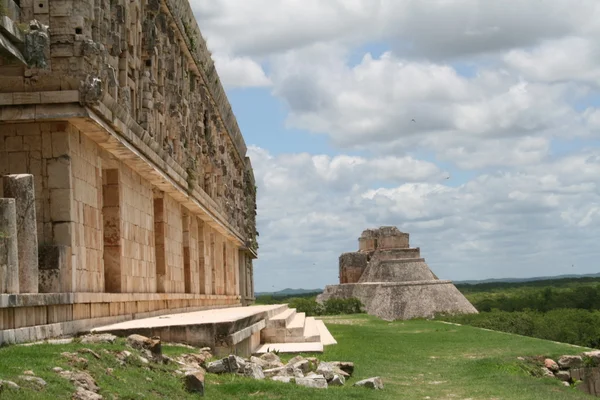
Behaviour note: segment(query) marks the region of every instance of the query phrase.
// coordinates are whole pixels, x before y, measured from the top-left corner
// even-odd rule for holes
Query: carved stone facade
[[[449,280],[440,280],[430,269],[420,254],[420,248],[409,248],[409,234],[401,232],[395,227],[379,227],[381,228],[364,230],[359,239],[359,252],[343,253],[339,259],[339,272],[340,284],[327,286],[322,294],[317,297],[317,301],[322,302],[334,298],[359,298],[368,313],[388,320],[432,317],[437,313],[476,313],[477,311]]]
[[[257,253],[255,182],[245,144],[211,58],[187,0],[39,0],[0,0],[0,175],[29,174],[33,176],[39,261],[35,268],[39,275],[38,292],[69,294],[65,297],[19,294],[23,299],[11,302],[0,293],[0,331],[7,335],[2,341],[14,341],[14,331],[27,328],[28,334],[35,334],[34,326],[57,323],[64,334],[94,324],[94,318],[119,320],[159,313],[252,303],[254,296],[251,264]],[[39,320],[18,317],[18,313],[34,311],[47,316]],[[51,307],[58,307],[56,317],[50,318]]]

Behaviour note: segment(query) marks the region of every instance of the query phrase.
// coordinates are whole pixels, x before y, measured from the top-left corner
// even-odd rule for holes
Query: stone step
[[[304,331],[305,329],[306,317],[305,313],[297,313],[293,321],[287,326],[285,334],[285,338],[284,342],[289,343],[298,343],[305,342]]]
[[[287,327],[289,323],[293,320],[296,314],[296,309],[290,309],[288,308],[277,314],[269,318],[267,322],[267,328],[283,328]]]
[[[320,339],[321,343],[325,346],[330,345],[337,344],[337,342],[331,334],[326,326],[322,320],[316,320],[317,327],[320,335]]]
[[[273,317],[278,314],[282,313],[283,312],[289,308],[287,304],[281,304],[279,305],[273,305],[266,313],[266,318],[267,320]]]
[[[277,351],[281,353],[323,353],[323,344],[319,342],[309,342],[307,343],[269,343],[260,345],[254,352],[254,354],[262,354],[266,353],[270,351]]]
[[[307,317],[305,320],[304,332],[303,334],[305,342],[320,342],[321,340],[319,332],[316,321],[314,317]]]

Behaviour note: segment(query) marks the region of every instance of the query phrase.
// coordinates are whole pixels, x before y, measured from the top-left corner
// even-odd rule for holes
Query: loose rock
[[[148,356],[154,360],[158,361],[162,360],[162,350],[160,338],[156,337],[150,338],[136,334],[128,336],[127,341],[128,345],[135,349],[144,350],[149,350]]]
[[[334,374],[333,367],[330,363],[325,362],[321,362],[318,366],[316,370],[316,373],[321,375],[328,381],[329,381],[333,378]]]
[[[3,387],[9,388],[13,390],[19,390],[20,388],[20,386],[14,382],[13,381],[5,380],[0,380],[0,384],[4,385],[3,386]]]
[[[85,353],[92,354],[96,359],[100,359],[102,357],[94,351],[88,348],[84,348],[77,351],[80,353]]]
[[[47,384],[47,382],[41,378],[35,376],[25,375],[20,375],[18,378],[21,380],[34,383],[35,384],[40,387],[45,387]]]
[[[567,381],[567,382],[571,380],[571,374],[567,371],[560,371],[555,374],[555,376],[556,378],[562,381]]]
[[[271,380],[285,383],[289,383],[295,379],[295,378],[288,376],[273,376],[271,379]]]
[[[297,385],[313,388],[325,389],[328,387],[327,380],[321,375],[314,375],[301,378],[296,378],[295,381]]]
[[[94,392],[87,390],[81,387],[78,387],[76,391],[73,395],[71,399],[74,400],[102,400],[103,396]]]
[[[583,362],[582,357],[580,356],[568,355],[564,355],[559,358],[558,363],[559,367],[564,369],[571,368],[576,368],[582,366]]]
[[[559,365],[553,360],[548,358],[544,360],[545,369],[546,368],[551,371],[553,371],[555,372],[559,370]]]
[[[117,337],[114,335],[107,333],[103,334],[94,334],[83,336],[81,340],[81,343],[86,344],[96,344],[107,343],[112,344],[116,341]]]
[[[273,362],[280,363],[281,363],[281,358],[280,360],[279,356],[274,353],[268,352],[270,353],[265,353],[260,356],[261,359],[266,361],[270,363],[275,363]]]
[[[293,364],[293,366],[295,369],[299,369],[303,374],[307,374],[310,370],[311,363],[307,360],[304,359]]]
[[[330,386],[342,386],[345,384],[345,380],[344,376],[336,374],[335,374],[331,381],[328,382]]]
[[[186,389],[188,392],[198,393],[202,396],[204,395],[205,381],[205,372],[202,370],[198,370],[196,371],[187,373],[184,378]]]
[[[542,372],[543,376],[550,377],[554,377],[554,373],[549,369],[545,367],[541,367]]]
[[[246,362],[244,359],[238,356],[234,355],[230,355],[223,361],[225,361],[228,367],[228,371],[233,373],[238,372],[243,373],[245,368]]]
[[[252,363],[248,363],[245,365],[244,372],[244,376],[254,379],[261,380],[265,378],[265,376],[261,367],[256,364]]]
[[[210,362],[207,366],[207,372],[212,373],[219,374],[229,372],[228,369],[228,364],[225,363],[225,359],[221,359],[213,362]]]
[[[353,386],[359,386],[377,390],[382,390],[384,387],[382,380],[378,377],[374,377],[366,379],[365,379],[355,383]]]
[[[289,365],[293,365],[300,361],[306,360],[305,359],[305,358],[299,355],[298,355],[289,360],[287,364]]]
[[[334,367],[336,367],[345,372],[351,377],[354,371],[354,363],[352,362],[344,362],[336,361],[329,363]]]

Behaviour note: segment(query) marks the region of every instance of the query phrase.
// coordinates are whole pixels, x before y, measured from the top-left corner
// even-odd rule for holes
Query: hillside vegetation
[[[497,282],[471,285],[467,284],[456,285],[459,289],[481,313],[477,315],[439,316],[442,320],[512,333],[596,348],[600,348],[600,278],[566,278],[566,279],[514,283],[503,283]]]

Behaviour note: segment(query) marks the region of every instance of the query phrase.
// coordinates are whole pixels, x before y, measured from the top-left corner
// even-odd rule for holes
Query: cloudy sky
[[[338,282],[338,255],[357,248],[357,239],[363,229],[392,224],[411,234],[411,244],[419,247],[431,268],[441,278],[457,280],[599,272],[600,180],[600,1],[588,0],[190,0],[246,140],[257,177],[260,257],[255,264],[256,291],[269,291],[288,287],[318,288]]]

